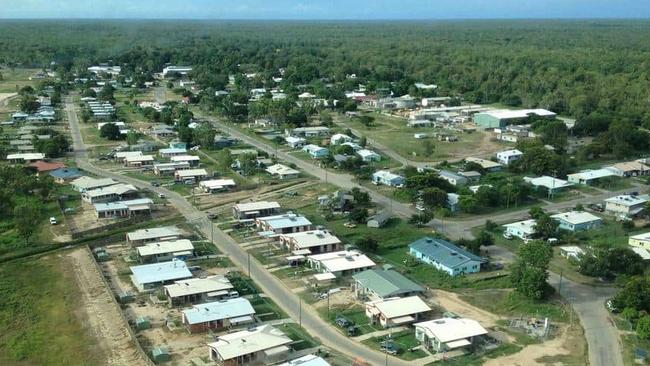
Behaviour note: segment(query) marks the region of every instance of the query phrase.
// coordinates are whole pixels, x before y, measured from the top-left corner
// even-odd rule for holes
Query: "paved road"
[[[617,331],[604,306],[604,302],[616,292],[615,288],[586,286],[563,278],[561,294],[573,307],[580,320],[585,331],[585,336],[588,344],[590,364],[594,366],[623,366],[622,355]],[[471,228],[484,225],[488,219],[498,223],[509,222],[522,218],[526,215],[529,208],[496,215],[486,215],[465,220],[446,220],[434,219],[429,225],[453,239],[466,238],[472,238]],[[278,157],[295,164],[306,172],[324,180],[327,174],[330,183],[348,189],[357,186],[349,175],[327,173],[322,168],[283,152],[277,152]],[[611,192],[602,193],[569,201],[549,204],[543,207],[550,212],[560,211],[578,204],[600,203],[606,198],[619,194],[626,190]],[[275,154],[277,149],[228,126],[224,123],[210,119],[215,126],[226,131],[235,137],[270,154]],[[373,199],[386,207],[392,202],[394,211],[398,211],[406,216],[415,212],[412,207],[394,201],[378,193],[369,191]],[[489,248],[490,255],[503,258],[511,261],[515,258],[514,254],[500,247],[494,246]],[[557,288],[561,276],[551,272],[549,278],[549,283]]]
[[[407,366],[414,364],[410,362],[406,362],[373,350],[356,343],[349,338],[344,336],[317,315],[313,307],[306,304],[301,304],[301,299],[265,269],[265,267],[252,257],[231,238],[210,221],[205,214],[191,205],[180,195],[161,187],[152,187],[149,183],[99,168],[89,162],[85,145],[82,138],[74,105],[68,101],[66,107],[76,160],[79,168],[100,176],[109,177],[119,181],[131,184],[142,189],[147,189],[157,193],[165,194],[170,204],[177,208],[182,215],[190,222],[194,224],[209,238],[240,268],[247,272],[249,267],[251,276],[255,283],[293,319],[300,324],[311,334],[319,338],[324,345],[343,353],[353,358],[359,357],[372,365],[384,365]]]
[[[203,117],[211,121],[215,127],[227,132],[232,136],[254,147],[271,155],[275,155],[280,159],[294,164],[307,173],[316,177],[322,181],[328,182],[344,189],[351,189],[356,187],[368,192],[372,199],[384,207],[389,208],[395,213],[404,217],[409,217],[416,212],[412,205],[399,202],[391,199],[374,191],[367,189],[356,183],[351,175],[342,173],[335,173],[324,169],[313,163],[301,159],[286,152],[277,150],[276,148],[247,135],[238,130],[227,125],[226,123],[218,121],[213,118]]]

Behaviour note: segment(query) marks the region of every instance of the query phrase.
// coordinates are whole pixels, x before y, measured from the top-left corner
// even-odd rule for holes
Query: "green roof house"
[[[374,300],[385,299],[395,297],[406,297],[416,295],[421,293],[425,290],[419,285],[394,270],[384,269],[371,269],[355,274],[353,277],[354,282],[353,287],[357,297],[361,297],[366,296]]]
[[[170,361],[171,360],[171,356],[167,348],[163,347],[156,347],[152,349],[152,360],[157,364]]]

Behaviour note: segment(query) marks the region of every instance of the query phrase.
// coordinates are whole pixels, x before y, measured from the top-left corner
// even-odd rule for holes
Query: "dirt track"
[[[492,313],[476,307],[460,299],[456,293],[449,292],[441,290],[433,290],[434,294],[433,299],[437,302],[447,311],[453,312],[463,317],[465,317],[479,321],[483,326],[494,327],[497,323],[497,321],[502,319],[502,318]]]
[[[112,294],[105,285],[90,253],[87,248],[80,248],[68,254],[82,297],[84,317],[87,321],[89,327],[106,357],[104,365],[112,366],[145,365],[146,361],[138,352],[130,337],[127,326],[122,320],[119,309],[112,299]]]

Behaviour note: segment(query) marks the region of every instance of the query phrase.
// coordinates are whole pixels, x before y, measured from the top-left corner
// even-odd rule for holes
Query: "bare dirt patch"
[[[81,292],[82,310],[90,328],[98,342],[106,357],[104,365],[114,366],[133,365],[145,365],[146,361],[138,351],[132,340],[128,331],[128,325],[122,321],[119,308],[112,298],[112,294],[105,285],[88,249],[84,247],[71,252],[67,257],[69,259]]]
[[[462,300],[457,294],[441,290],[433,290],[434,296],[434,300],[447,311],[453,312],[463,317],[465,317],[479,321],[483,326],[492,327],[496,326],[498,320],[506,319],[474,306]]]

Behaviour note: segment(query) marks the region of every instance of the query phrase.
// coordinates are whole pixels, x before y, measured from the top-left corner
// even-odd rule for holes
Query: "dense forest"
[[[310,84],[313,90],[323,89],[323,82],[341,82],[341,89],[352,89],[361,81],[370,89],[387,88],[399,95],[413,92],[413,82],[436,83],[440,95],[459,95],[469,102],[548,108],[558,113],[579,118],[594,115],[602,119],[623,118],[634,124],[648,126],[650,118],[648,92],[650,73],[650,21],[475,21],[451,22],[271,22],[75,21],[3,21],[0,25],[0,65],[47,67],[54,61],[60,70],[77,71],[95,63],[110,61],[122,65],[127,74],[159,72],[165,63],[194,65],[193,76],[201,85],[218,90],[225,86],[229,74],[248,72],[258,73],[249,86],[262,85],[282,68],[286,70],[282,87],[286,89],[302,84]],[[356,80],[345,79],[350,73],[358,76]]]

